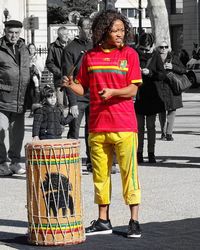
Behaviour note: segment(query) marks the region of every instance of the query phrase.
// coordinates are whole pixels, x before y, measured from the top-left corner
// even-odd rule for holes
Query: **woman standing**
[[[169,79],[166,77],[163,81],[161,85],[162,91],[162,97],[165,104],[165,112],[160,113],[159,116],[160,123],[161,129],[161,140],[173,141],[174,139],[172,136],[174,124],[176,113],[176,109],[183,107],[182,100],[182,95],[175,95],[170,87],[169,83]],[[162,41],[157,48],[157,49],[160,54],[164,68],[165,68],[166,74],[170,71],[174,72],[178,74],[182,74],[186,73],[186,69],[185,68],[181,62],[178,57],[171,52],[170,51],[168,43],[166,41]]]
[[[30,108],[31,110],[29,117],[32,117],[33,115],[32,110],[32,104],[35,103],[39,102],[40,96],[40,91],[39,86],[40,88],[40,83],[42,72],[44,69],[44,64],[41,59],[37,54],[35,45],[32,43],[31,42],[28,46],[29,55],[30,59],[30,84],[28,90],[28,108]]]
[[[144,161],[143,156],[144,139],[145,127],[146,122],[147,134],[147,139],[148,143],[147,147],[148,155],[148,159],[149,163],[156,163],[155,153],[156,131],[156,127],[155,123],[157,114],[165,110],[164,103],[161,97],[161,82],[165,77],[165,71],[160,57],[158,52],[153,51],[154,39],[153,35],[150,33],[143,33],[139,39],[139,45],[137,50],[139,55],[140,63],[142,74],[143,84],[138,88],[138,92],[136,96],[135,107],[136,112],[137,116],[138,126],[138,151],[137,155],[138,163],[142,163]]]
[[[93,177],[95,192],[95,203],[98,204],[98,219],[92,222],[91,226],[86,228],[86,235],[105,234],[112,233],[112,227],[109,215],[109,209],[111,198],[111,171],[113,159],[113,150],[115,150],[120,169],[123,189],[123,195],[125,202],[130,207],[130,219],[127,233],[127,237],[132,238],[142,237],[138,218],[139,207],[141,196],[140,187],[138,179],[137,156],[137,122],[132,97],[136,95],[138,87],[142,82],[138,56],[135,50],[127,46],[128,38],[130,31],[129,21],[119,12],[112,10],[108,10],[100,13],[95,17],[92,26],[92,36],[94,48],[84,55],[80,70],[74,82],[72,77],[64,77],[63,82],[63,87],[67,87],[74,91],[76,94],[83,95],[86,90],[90,88],[89,137],[90,151],[93,169]]]

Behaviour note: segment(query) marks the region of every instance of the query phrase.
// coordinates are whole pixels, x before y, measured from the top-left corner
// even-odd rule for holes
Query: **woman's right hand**
[[[68,76],[70,77],[64,76],[63,77],[61,81],[61,88],[64,87],[68,87],[72,84],[74,83],[73,78],[73,76]]]

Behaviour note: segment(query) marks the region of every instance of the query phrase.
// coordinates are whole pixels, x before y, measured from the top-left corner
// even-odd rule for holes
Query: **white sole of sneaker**
[[[127,238],[140,238],[141,237],[141,233],[140,235],[127,235]]]
[[[11,170],[13,174],[22,175],[26,174],[26,170],[23,168],[21,168],[17,170],[11,168]]]
[[[26,171],[19,171],[17,172],[12,173],[14,174],[21,175],[25,175],[26,173]]]
[[[99,235],[112,234],[112,230],[103,230],[105,231],[100,231],[88,233],[85,233],[86,236],[95,235]]]

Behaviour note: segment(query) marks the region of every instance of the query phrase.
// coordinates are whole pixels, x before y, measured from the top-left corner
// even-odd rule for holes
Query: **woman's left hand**
[[[171,62],[167,63],[165,63],[164,66],[165,69],[171,70],[172,68],[173,67]]]
[[[107,100],[111,98],[113,94],[113,89],[105,88],[103,89],[102,90],[98,92],[101,97],[103,100]]]
[[[150,72],[148,68],[143,68],[142,70],[142,74],[146,75],[150,74],[148,73]]]

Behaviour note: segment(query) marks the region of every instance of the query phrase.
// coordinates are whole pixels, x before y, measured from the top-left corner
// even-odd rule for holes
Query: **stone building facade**
[[[4,23],[5,19],[9,20],[10,19],[15,19],[20,21],[23,22],[24,26],[22,32],[21,37],[24,38],[27,44],[31,42],[32,42],[32,37],[34,34],[34,39],[36,46],[46,47],[47,45],[47,0],[1,0],[0,11],[0,33],[1,37],[3,35]],[[31,36],[31,31],[32,30],[28,29],[27,22],[28,19],[31,15],[35,17],[38,17],[38,29],[35,29],[33,33],[33,30]],[[7,12],[8,16],[5,16],[6,13],[5,10],[9,11]]]
[[[170,29],[172,46],[173,50],[178,53],[178,51],[182,48],[186,49],[189,53],[191,55],[193,48],[193,43],[200,45],[200,5],[199,0],[165,0],[167,9],[168,9]]]

